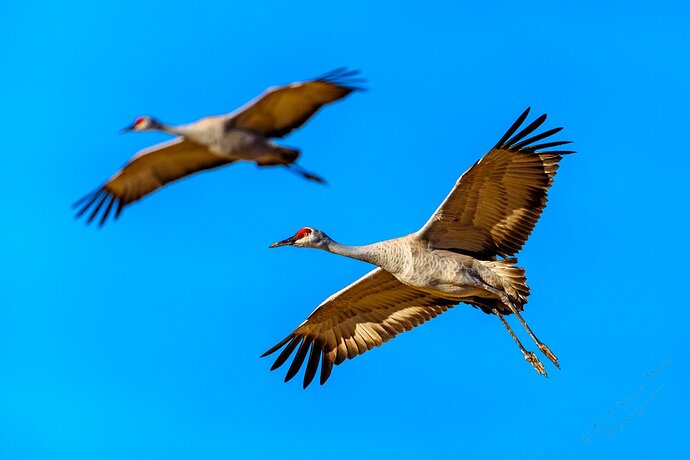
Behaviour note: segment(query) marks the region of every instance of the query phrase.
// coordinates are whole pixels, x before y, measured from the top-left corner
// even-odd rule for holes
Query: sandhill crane
[[[324,301],[287,337],[261,356],[267,356],[284,347],[270,370],[280,367],[299,346],[285,378],[286,382],[296,375],[309,353],[303,383],[304,389],[311,383],[321,362],[320,384],[329,379],[333,365],[353,358],[438,315],[460,302],[467,303],[499,318],[517,344],[526,360],[542,375],[547,375],[544,367],[535,354],[525,349],[503,316],[515,314],[541,351],[558,367],[558,360],[548,347],[536,337],[520,314],[529,294],[524,271],[513,256],[522,248],[546,205],[547,195],[562,156],[573,151],[547,149],[571,143],[565,140],[535,144],[563,129],[552,129],[528,138],[547,118],[544,114],[514,135],[529,114],[529,107],[489,152],[463,175],[437,210],[419,231],[402,237],[364,246],[346,246],[336,242],[319,230],[309,227],[302,228],[293,236],[270,246],[275,247],[287,245],[319,249],[374,264],[377,268]]]
[[[122,131],[162,131],[178,137],[139,152],[119,171],[102,186],[75,203],[75,207],[81,206],[76,218],[93,209],[87,220],[88,224],[104,209],[100,222],[103,226],[111,210],[115,209],[114,218],[118,218],[124,206],[134,202],[168,183],[201,171],[218,167],[237,161],[253,161],[260,167],[281,165],[308,179],[323,183],[321,178],[301,168],[295,162],[300,154],[299,150],[278,145],[270,139],[284,137],[307,122],[322,106],[336,101],[361,88],[356,85],[363,81],[356,77],[358,72],[340,68],[313,80],[268,89],[256,99],[230,114],[207,117],[186,125],[176,126],[167,125],[149,116],[141,116]]]

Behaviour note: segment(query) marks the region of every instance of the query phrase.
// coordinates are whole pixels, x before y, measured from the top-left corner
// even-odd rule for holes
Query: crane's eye
[[[143,123],[146,119],[145,117],[139,117],[135,120],[134,124],[137,125],[139,125]]]
[[[296,239],[300,239],[311,234],[311,229],[307,228],[302,228],[295,234]]]

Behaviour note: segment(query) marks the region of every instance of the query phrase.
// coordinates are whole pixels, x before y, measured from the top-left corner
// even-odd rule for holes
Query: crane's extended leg
[[[519,313],[516,308],[511,305],[510,307],[512,312],[516,315],[518,319],[534,341],[537,344],[540,351],[556,365],[556,367],[560,369],[560,367],[558,363],[558,359],[552,351],[542,342],[535,336],[526,322]]]
[[[556,367],[560,369],[558,362],[558,359],[552,351],[542,342],[536,337],[526,322],[522,317],[514,304],[506,294],[484,283],[483,288],[497,296],[503,304],[510,308],[511,312],[516,315],[518,319],[537,345],[540,351],[556,365]]]
[[[543,365],[534,353],[526,350],[521,343],[503,316],[495,307],[492,311],[495,315],[497,315],[516,343],[517,344],[526,360],[534,367],[537,372],[547,377],[548,376]]]
[[[309,180],[311,180],[321,184],[326,184],[325,180],[319,176],[306,170],[296,163],[292,163],[284,165],[288,168],[288,170],[291,172],[301,176]]]

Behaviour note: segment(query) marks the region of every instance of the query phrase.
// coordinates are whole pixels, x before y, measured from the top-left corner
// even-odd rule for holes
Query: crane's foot
[[[538,345],[539,350],[548,358],[552,361],[557,368],[560,369],[560,367],[558,363],[558,359],[545,344],[539,342]]]
[[[548,378],[547,372],[546,374],[545,368],[541,362],[533,352],[524,352],[525,359],[533,366],[538,373]]]

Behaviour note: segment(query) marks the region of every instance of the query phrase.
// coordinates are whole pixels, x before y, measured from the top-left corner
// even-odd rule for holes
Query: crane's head
[[[138,116],[132,124],[126,127],[121,130],[122,133],[130,131],[143,131],[150,130],[159,129],[161,125],[158,121],[151,117],[147,116]]]
[[[330,239],[326,234],[317,229],[309,227],[304,227],[296,232],[294,235],[284,240],[272,244],[269,248],[273,248],[283,246],[290,246],[314,248],[321,249],[325,248]]]

